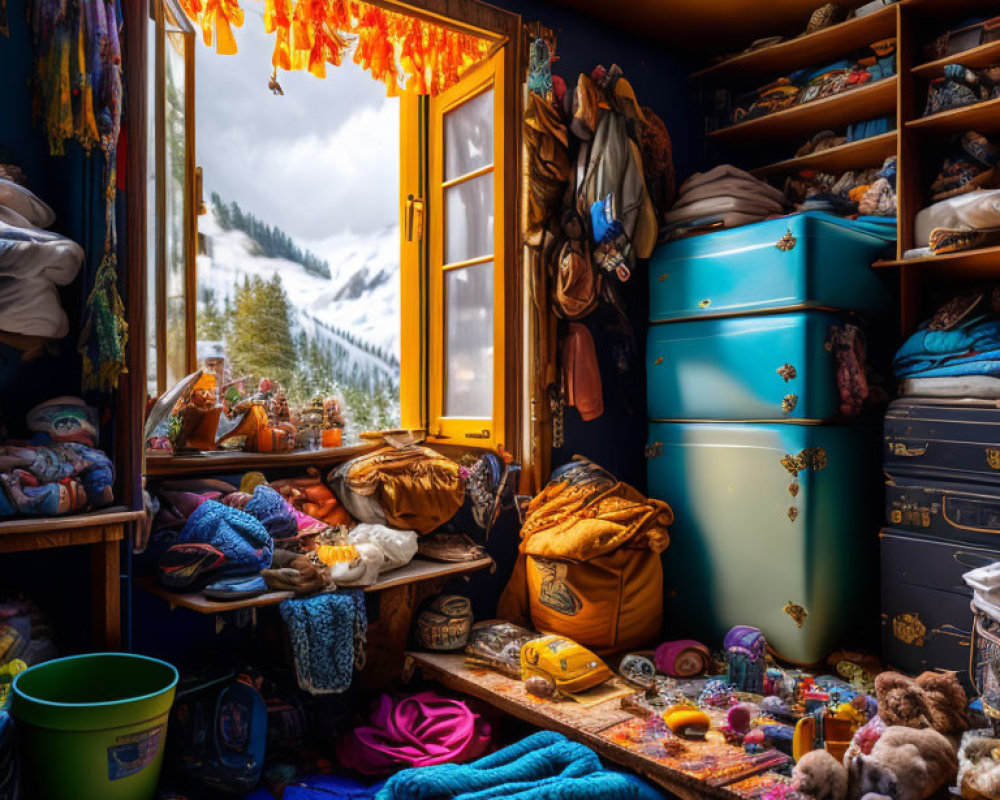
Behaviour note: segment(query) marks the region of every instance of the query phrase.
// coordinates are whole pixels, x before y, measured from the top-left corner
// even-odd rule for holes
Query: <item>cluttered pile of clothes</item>
[[[366,610],[360,590],[375,583],[382,574],[405,566],[417,555],[441,561],[465,561],[485,556],[483,548],[461,533],[441,529],[463,505],[469,484],[474,519],[488,531],[503,507],[512,502],[518,467],[491,453],[467,469],[429,449],[394,439],[395,444],[386,444],[334,468],[323,481],[315,470],[299,478],[284,478],[269,483],[259,471],[245,474],[238,486],[220,479],[164,480],[151,489],[152,539],[138,542],[163,586],[175,592],[201,591],[207,598],[228,601],[253,597],[269,591],[290,593],[279,609],[291,638],[300,687],[312,693],[341,692],[350,685],[355,665],[362,665],[366,626]]]
[[[822,211],[841,216],[854,216],[896,217],[897,211],[896,174],[896,156],[889,156],[881,167],[855,171],[851,170],[839,175],[813,171],[803,171],[788,178],[785,184],[785,193],[797,212],[806,211]]]
[[[977,69],[968,68],[960,64],[948,64],[943,69],[944,75],[929,82],[927,99],[923,115],[926,116],[991,100],[1000,97],[1000,64]]]
[[[58,288],[73,283],[83,263],[85,253],[78,244],[60,235],[47,230],[55,221],[55,212],[27,188],[24,173],[15,166],[0,164],[0,321],[0,332],[24,336],[60,339],[69,333],[69,321],[60,299]]]
[[[113,501],[114,472],[112,462],[105,453],[97,448],[98,433],[96,411],[77,397],[58,397],[35,406],[28,412],[26,424],[33,437],[23,440],[12,439],[0,444],[0,519],[15,516],[59,516],[107,506]]]
[[[716,99],[721,105],[715,109],[714,122],[720,127],[755,119],[799,105],[839,94],[864,85],[891,77],[895,74],[896,39],[890,38],[873,43],[857,55],[815,68],[799,70],[789,75],[770,82],[736,98],[729,104],[726,92]]]
[[[976,131],[967,131],[950,142],[938,173],[930,188],[933,204],[921,210],[916,216],[914,230],[914,248],[903,254],[908,258],[942,255],[1000,244],[1000,172],[997,167],[1000,155],[997,145]]]

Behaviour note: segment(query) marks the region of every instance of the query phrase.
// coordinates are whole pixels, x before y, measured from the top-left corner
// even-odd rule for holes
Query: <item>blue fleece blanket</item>
[[[543,731],[477,761],[467,764],[444,764],[401,771],[390,778],[376,796],[375,800],[510,800],[663,800],[662,794],[634,776],[605,769],[594,751],[555,732]]]
[[[897,378],[966,376],[975,375],[1000,376],[1000,319],[992,315],[976,317],[951,330],[942,331],[930,330],[926,323],[905,342],[896,355],[893,364],[894,373]]]

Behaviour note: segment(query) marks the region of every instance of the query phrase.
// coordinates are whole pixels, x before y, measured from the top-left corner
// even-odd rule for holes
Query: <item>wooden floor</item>
[[[709,798],[755,800],[769,787],[788,781],[765,766],[752,766],[739,748],[711,743],[682,742],[688,753],[679,757],[670,757],[661,745],[664,740],[674,738],[659,719],[642,719],[625,710],[619,698],[586,707],[571,700],[553,701],[536,698],[526,693],[522,682],[489,670],[468,666],[461,654],[410,652],[407,656],[407,671],[418,671],[426,678],[453,690],[482,700],[513,716],[542,728],[559,732],[590,747],[603,757],[653,781],[683,800]],[[722,763],[728,755],[737,763],[728,776]],[[775,754],[771,751],[760,763],[773,763]]]

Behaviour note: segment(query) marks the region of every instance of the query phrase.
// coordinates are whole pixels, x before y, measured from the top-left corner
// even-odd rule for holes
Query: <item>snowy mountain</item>
[[[309,272],[300,264],[285,259],[263,257],[256,242],[240,230],[224,230],[210,208],[197,222],[202,245],[197,261],[199,296],[205,288],[213,289],[220,306],[224,305],[224,298],[234,299],[237,284],[246,276],[259,276],[266,280],[278,273],[294,311],[293,336],[302,333],[350,359],[351,366],[382,375],[389,383],[398,384],[398,366],[400,333],[399,228],[393,225],[365,237],[343,232],[321,241],[295,243],[329,262],[331,274],[330,280]]]

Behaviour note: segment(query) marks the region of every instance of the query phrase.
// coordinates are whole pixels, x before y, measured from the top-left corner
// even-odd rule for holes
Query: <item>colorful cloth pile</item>
[[[52,659],[58,656],[49,621],[39,607],[31,600],[19,596],[0,601],[0,714],[9,708],[12,681],[17,674],[32,666]],[[0,787],[3,787],[3,770],[0,770]],[[4,797],[1,789],[0,797]]]
[[[17,515],[38,516],[53,516],[69,514],[107,505],[112,502],[114,473],[111,461],[102,451],[78,443],[68,442],[37,446],[0,445],[0,518]]]
[[[860,171],[848,171],[840,175],[810,171],[803,171],[786,179],[785,192],[797,212],[812,211],[823,211],[841,216],[860,216],[895,217],[897,210],[896,179],[896,156],[889,156],[879,170],[874,168]]]
[[[69,333],[69,321],[61,303],[58,287],[68,285],[74,281],[83,263],[84,253],[79,245],[60,235],[46,230],[55,220],[54,211],[27,189],[12,180],[0,176],[0,321],[0,330],[10,333],[56,339],[64,338]]]

